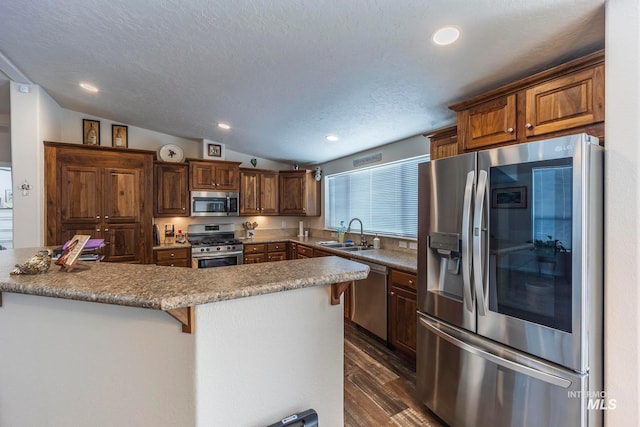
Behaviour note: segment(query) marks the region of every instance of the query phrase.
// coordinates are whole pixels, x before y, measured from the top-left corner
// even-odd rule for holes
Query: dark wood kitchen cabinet
[[[239,211],[240,215],[277,215],[279,208],[279,192],[278,183],[279,173],[275,171],[251,169],[240,169],[240,206]]]
[[[218,161],[198,160],[188,159],[190,170],[190,190],[201,191],[239,191],[239,177],[240,173],[239,168],[240,162]]]
[[[604,140],[604,104],[605,100],[604,81],[604,51],[599,51],[585,56],[493,90],[449,107],[458,113],[457,133],[458,141],[458,152],[468,152],[496,146],[527,142],[575,133],[585,132]]]
[[[176,163],[154,162],[154,215],[157,217],[164,217],[189,216],[190,212],[190,204],[188,187],[189,183],[189,166],[185,163]]]
[[[417,304],[416,287],[417,279],[416,275],[392,269],[390,269],[388,292],[388,342],[389,346],[410,360],[415,363],[416,352],[417,310]]]
[[[289,259],[287,251],[287,242],[273,242],[269,243],[260,243],[244,244],[244,264],[280,261]]]
[[[150,263],[152,259],[153,171],[153,152],[148,151],[45,142],[45,157],[46,245],[56,246],[62,244],[76,234],[87,234],[94,238],[104,238],[106,247],[102,250],[106,261],[116,262]]]
[[[154,261],[156,265],[175,267],[191,267],[191,248],[168,248],[166,249],[158,249],[154,250]]]
[[[458,154],[458,149],[457,126],[453,126],[436,131],[430,134],[426,134],[430,139],[430,159],[433,160],[440,158],[453,156]]]
[[[296,245],[297,248],[296,259],[314,258],[314,249],[311,247],[299,244]]]
[[[321,193],[320,182],[316,181],[314,175],[314,171],[306,170],[294,170],[290,171],[280,171],[279,178],[279,207],[280,215],[303,216],[319,216],[321,208]]]

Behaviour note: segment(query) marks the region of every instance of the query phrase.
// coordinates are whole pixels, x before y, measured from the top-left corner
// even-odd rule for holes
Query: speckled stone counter
[[[252,239],[244,239],[243,243],[247,244],[256,243],[264,243],[288,241],[307,245],[340,256],[381,264],[411,273],[417,274],[417,254],[414,252],[403,252],[386,249],[369,249],[365,251],[350,252],[328,247],[319,244],[317,242],[326,241],[326,238],[316,238],[312,237],[302,238],[295,237],[275,238],[264,238],[259,237]]]
[[[272,263],[252,264],[211,269],[195,269],[116,263],[86,263],[91,269],[68,273],[59,271],[59,267],[53,264],[48,273],[40,275],[9,276],[14,264],[23,262],[35,253],[37,249],[0,250],[0,291],[146,308],[168,310],[251,296],[309,287],[345,282],[366,278],[369,270],[367,266],[336,257],[328,257]]]

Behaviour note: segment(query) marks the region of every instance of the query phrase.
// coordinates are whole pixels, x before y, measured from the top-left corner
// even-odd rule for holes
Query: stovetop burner
[[[208,253],[241,252],[243,249],[242,241],[235,238],[233,224],[195,224],[188,226],[188,240],[192,247],[192,255],[200,255]]]
[[[224,240],[205,238],[201,239],[193,238],[189,238],[189,242],[190,242],[192,246],[218,246],[235,245],[239,245],[243,243],[236,239]]]

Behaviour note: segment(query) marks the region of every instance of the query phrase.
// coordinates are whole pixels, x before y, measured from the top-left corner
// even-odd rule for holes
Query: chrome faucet
[[[355,218],[351,219],[349,223],[347,228],[346,233],[350,233],[351,225],[354,221],[358,221],[360,224],[360,245],[362,246],[366,246],[367,242],[365,237],[363,233],[363,226],[362,222],[359,218],[353,217]]]

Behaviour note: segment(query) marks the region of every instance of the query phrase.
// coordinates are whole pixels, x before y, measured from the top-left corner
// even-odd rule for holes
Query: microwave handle
[[[226,202],[226,211],[227,215],[229,215],[231,211],[231,199],[229,195],[227,193]]]

